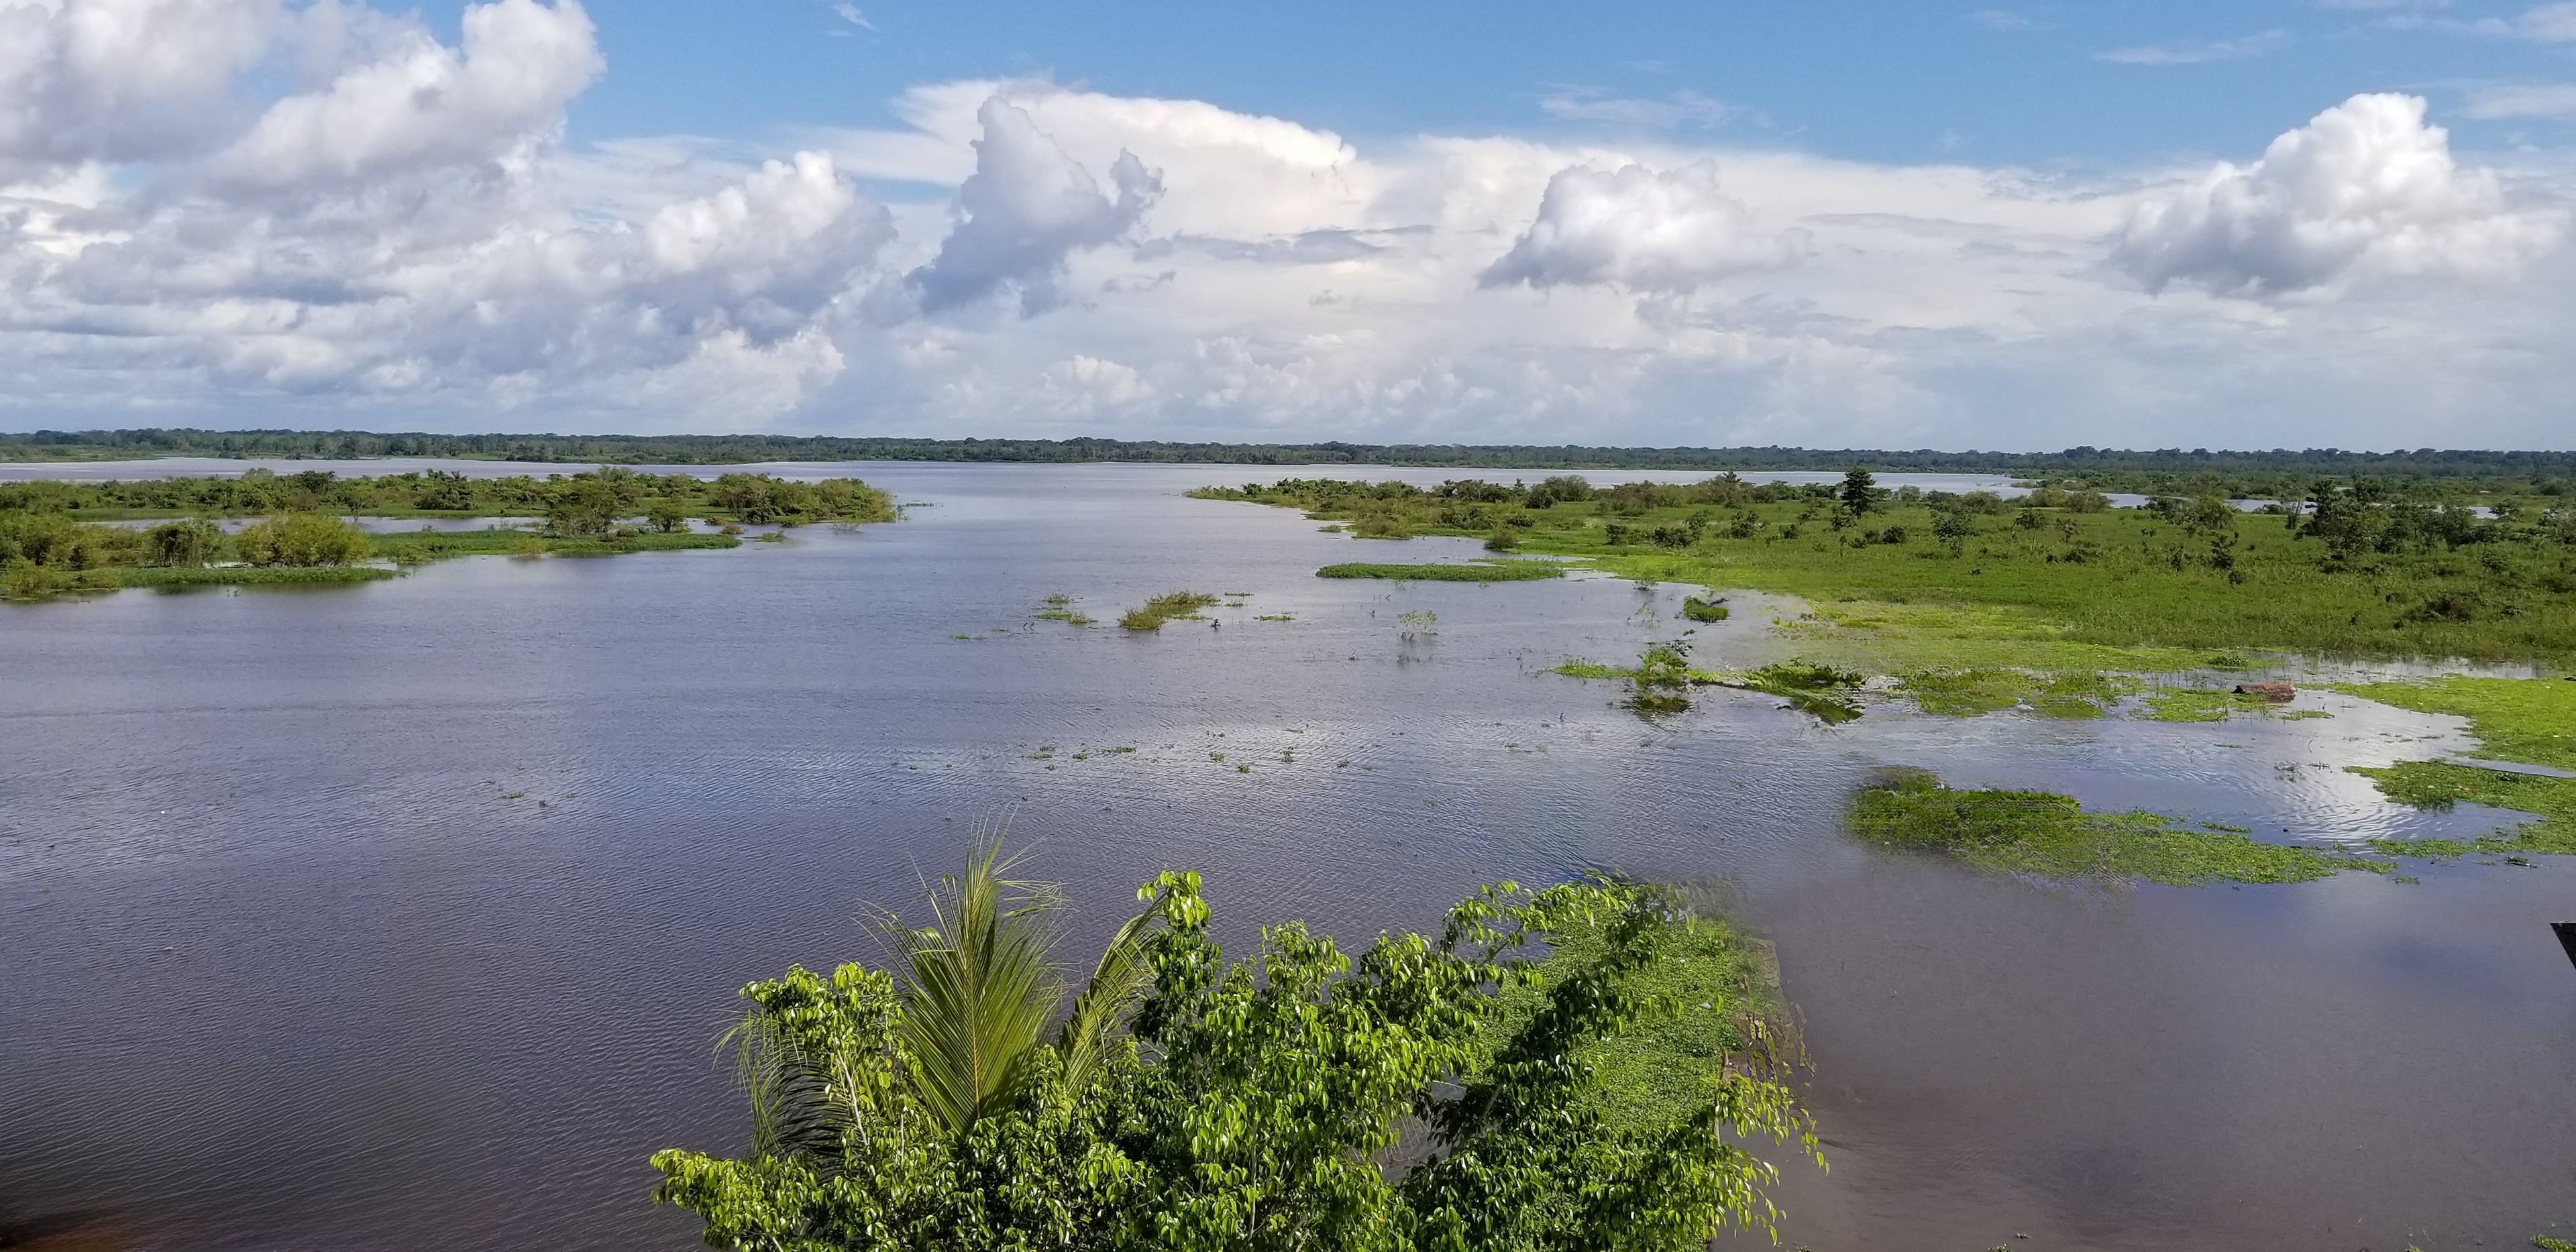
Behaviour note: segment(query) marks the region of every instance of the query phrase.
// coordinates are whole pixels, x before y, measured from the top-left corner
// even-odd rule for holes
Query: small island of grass
[[[171,589],[215,585],[321,585],[393,578],[401,568],[464,555],[599,557],[640,552],[735,548],[743,525],[892,522],[900,515],[890,494],[852,478],[800,483],[762,474],[734,473],[707,482],[687,475],[652,476],[612,467],[574,475],[477,479],[440,471],[342,479],[325,470],[282,475],[256,468],[235,479],[187,478],[95,483],[48,481],[0,484],[0,598],[26,601],[139,587]],[[542,518],[535,525],[502,522],[477,530],[368,532],[350,518]],[[247,516],[263,518],[229,534],[220,521]],[[715,524],[716,533],[694,531],[692,518]]]
[[[1151,598],[1142,606],[1123,615],[1120,621],[1121,628],[1135,632],[1150,632],[1158,630],[1170,620],[1202,617],[1201,610],[1219,603],[1220,597],[1212,594],[1177,590]]]
[[[1856,792],[1850,810],[1850,828],[1862,840],[1895,850],[1943,854],[1973,868],[2056,883],[2113,884],[2138,881],[2185,887],[2220,883],[2290,883],[2326,878],[2349,868],[2384,873],[2395,865],[2335,849],[2265,843],[2236,830],[2198,826],[2149,812],[2107,813],[2087,811],[2071,797],[2043,792],[1951,789],[1927,770],[1899,770]]]
[[[1325,566],[1315,572],[1320,578],[1484,582],[1533,580],[1564,577],[1564,566],[1552,562],[1508,560],[1465,564],[1415,564],[1343,563]]]

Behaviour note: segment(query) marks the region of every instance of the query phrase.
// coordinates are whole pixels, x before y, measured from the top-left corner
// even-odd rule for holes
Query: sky
[[[499,0],[394,9],[353,0],[0,0],[0,429],[172,426],[823,434],[1938,448],[2576,447],[2576,2],[1748,3],[840,3],[835,0]]]

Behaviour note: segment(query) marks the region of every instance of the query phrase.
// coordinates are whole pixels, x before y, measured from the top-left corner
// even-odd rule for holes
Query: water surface
[[[656,1147],[736,1145],[742,1120],[710,1043],[746,979],[871,954],[854,919],[954,859],[970,825],[1006,811],[1085,912],[1078,944],[1105,937],[1137,884],[1165,866],[1201,869],[1227,938],[1296,915],[1356,942],[1386,926],[1421,926],[1484,880],[1555,881],[1588,866],[1738,881],[1805,1014],[1831,1174],[1791,1172],[1786,1247],[2324,1248],[2505,1246],[2576,1213],[2576,978],[2542,924],[2576,912],[2569,867],[2429,866],[2413,886],[2358,874],[2307,886],[2089,894],[2043,890],[1859,849],[1836,830],[1846,788],[1886,763],[2255,827],[2270,838],[2461,832],[2494,814],[2412,815],[2341,768],[2459,748],[2458,721],[2310,695],[2333,719],[2212,725],[1927,718],[1887,708],[1833,729],[1733,691],[1662,727],[1613,708],[1613,690],[1544,672],[1570,655],[1614,660],[1675,629],[1680,592],[1597,578],[1487,586],[1315,580],[1328,561],[1468,559],[1472,540],[1351,541],[1287,511],[1181,498],[1186,487],[1308,473],[1261,466],[855,466],[917,507],[897,526],[798,529],[785,544],[587,560],[458,559],[392,581],[323,591],[245,588],[0,608],[0,951],[0,1220],[48,1245],[183,1249],[694,1247],[693,1222],[647,1202]],[[1143,637],[1032,619],[1050,593],[1103,620],[1173,587],[1248,593],[1244,607]],[[1700,633],[1710,653],[1763,647],[1761,612]],[[1404,639],[1398,613],[1435,611],[1436,633]]]

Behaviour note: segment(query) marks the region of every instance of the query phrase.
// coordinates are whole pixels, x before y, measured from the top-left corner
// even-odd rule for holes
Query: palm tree
[[[903,1032],[916,1096],[936,1122],[959,1134],[984,1115],[1011,1107],[1024,1095],[1030,1054],[1040,1043],[1062,997],[1062,978],[1052,958],[1063,901],[1055,885],[1010,878],[1026,852],[1003,855],[1004,827],[997,824],[980,830],[962,873],[943,874],[927,891],[931,924],[913,929],[889,912],[880,923],[903,975]]]
[[[796,1028],[756,1003],[726,1036],[753,1108],[755,1156],[798,1156],[828,1168],[845,1129],[919,1114],[942,1134],[961,1137],[981,1118],[1017,1106],[1029,1093],[1034,1053],[1052,1045],[1063,1064],[1065,1087],[1078,1096],[1085,1091],[1146,978],[1145,938],[1157,914],[1151,907],[1122,926],[1097,961],[1050,1044],[1047,1032],[1069,990],[1055,952],[1064,902],[1058,886],[1011,877],[1028,852],[1004,853],[1008,825],[996,822],[979,829],[962,869],[925,884],[929,924],[913,927],[888,911],[876,920],[898,982],[884,1007],[884,1028],[838,1044],[899,1052],[905,1091],[872,1090],[861,1075],[887,1069],[806,1041]]]

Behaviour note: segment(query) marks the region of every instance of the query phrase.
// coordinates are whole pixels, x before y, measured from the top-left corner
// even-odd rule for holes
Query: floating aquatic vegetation
[[[1094,624],[1094,619],[1072,608],[1072,597],[1060,593],[1045,597],[1041,602],[1041,607],[1034,615],[1037,619],[1058,621],[1077,626],[1088,626]]]
[[[1159,630],[1167,621],[1175,619],[1194,619],[1201,616],[1200,610],[1218,603],[1218,596],[1205,593],[1177,590],[1153,597],[1143,606],[1124,615],[1119,625],[1126,630],[1143,632]]]
[[[1689,710],[1691,703],[1688,692],[1692,679],[1687,663],[1688,644],[1682,640],[1650,644],[1642,653],[1637,667],[1628,674],[1632,692],[1626,703],[1633,711],[1646,715],[1678,713]]]
[[[2056,882],[2115,883],[2134,880],[2186,887],[2218,882],[2285,883],[2326,878],[2349,868],[2384,873],[2395,865],[2335,849],[2265,843],[2231,830],[2192,829],[2180,820],[2148,812],[2090,813],[2071,797],[2042,792],[1951,789],[1929,771],[1900,768],[1856,792],[1849,813],[1851,830],[1863,840],[1895,849],[1942,853],[1975,868]]]

